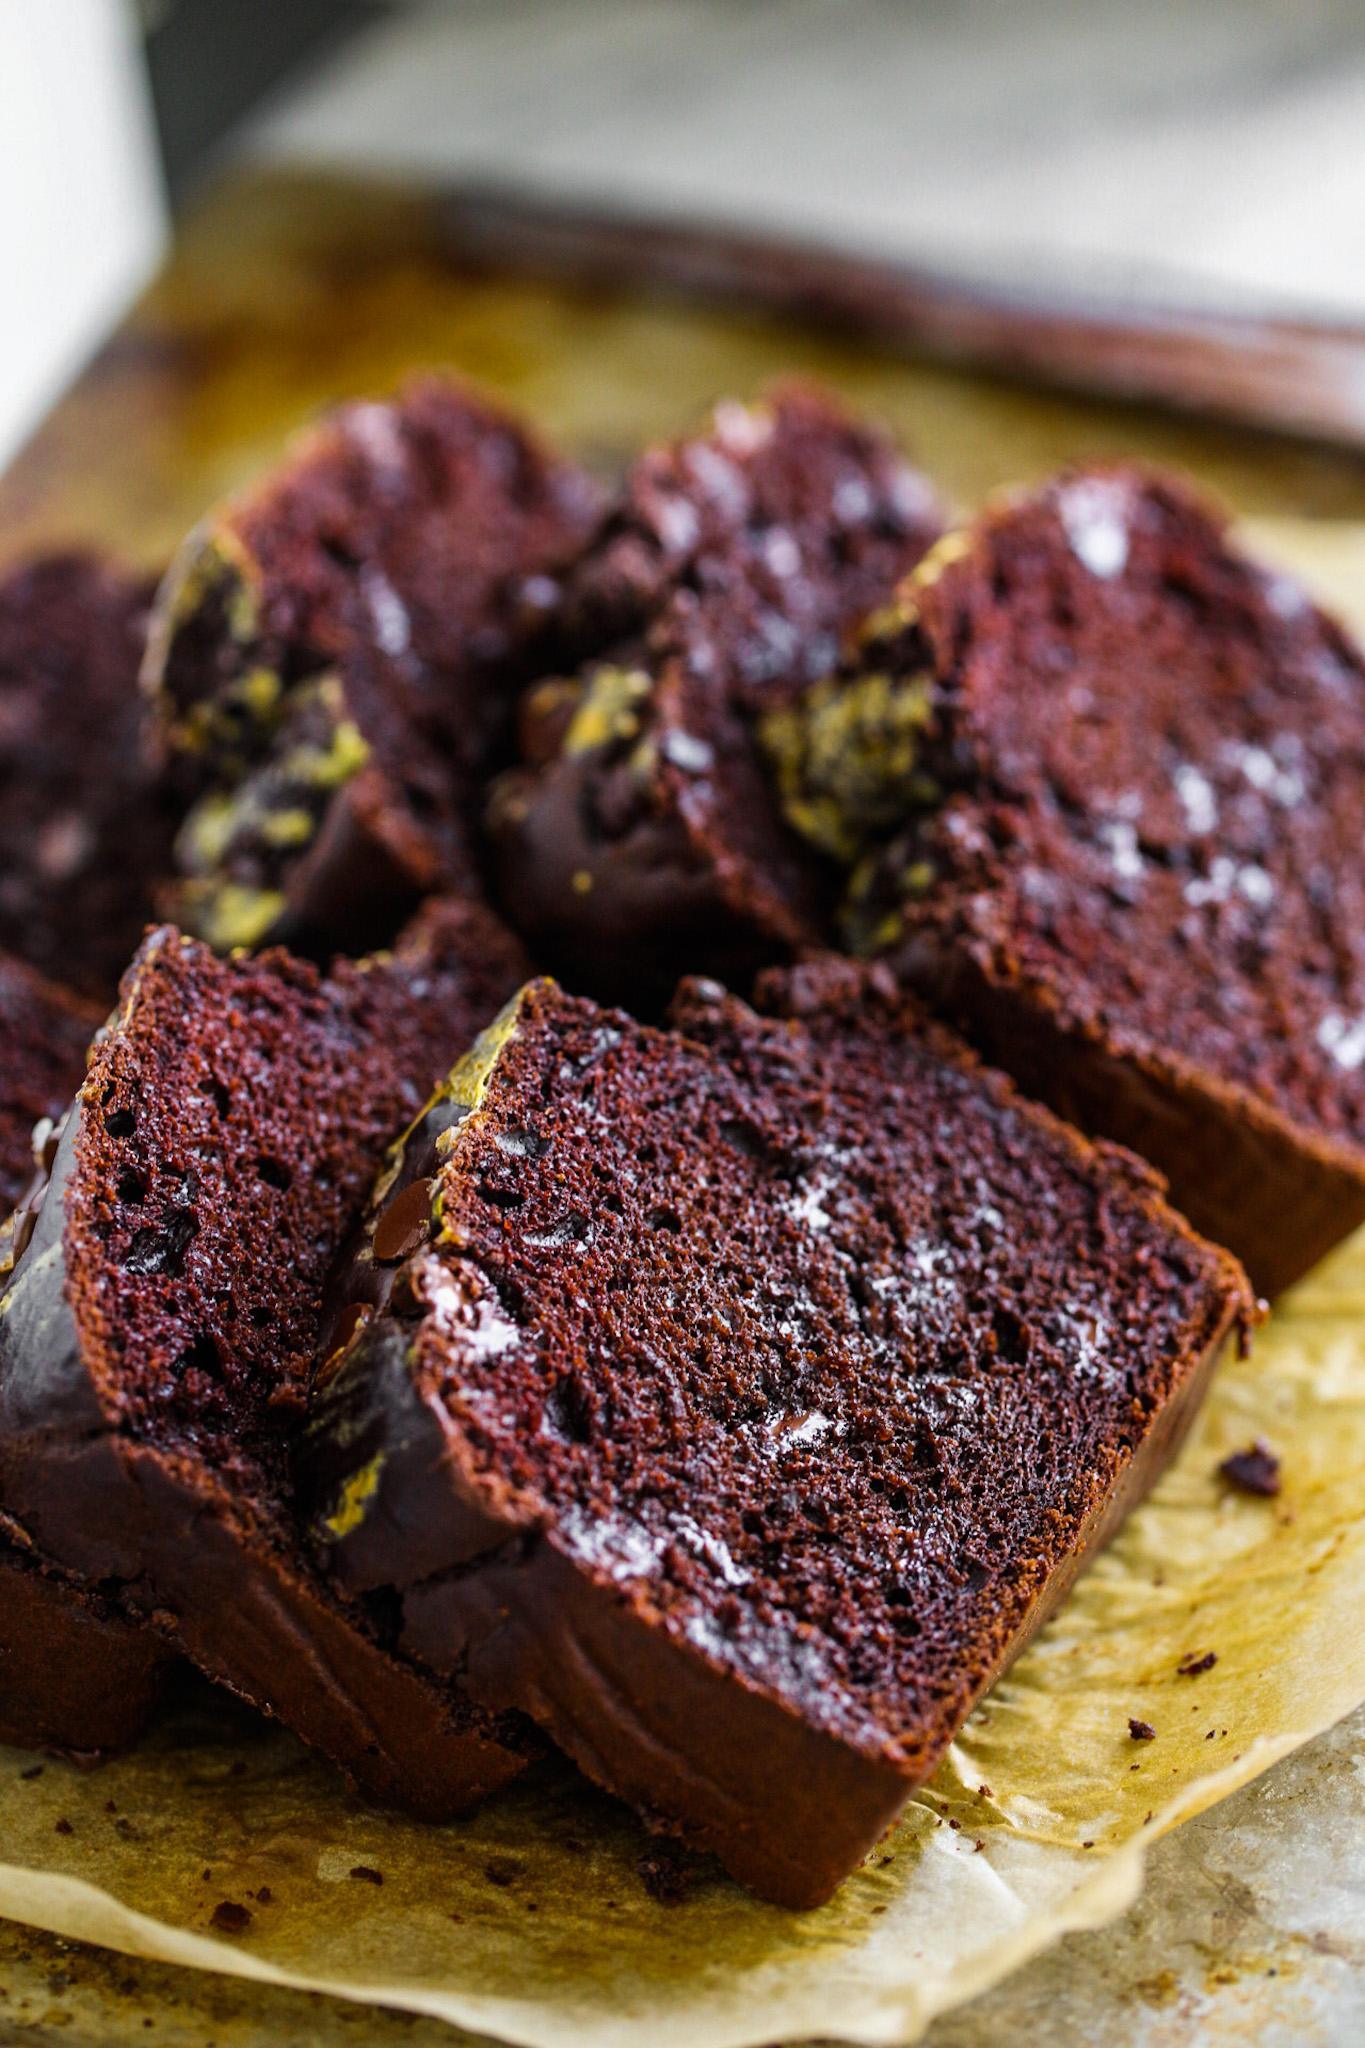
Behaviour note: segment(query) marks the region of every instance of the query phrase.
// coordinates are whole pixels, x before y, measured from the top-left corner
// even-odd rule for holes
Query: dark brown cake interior
[[[107,1003],[150,915],[155,885],[169,869],[174,816],[168,800],[142,757],[138,673],[152,593],[150,580],[122,572],[90,554],[74,553],[39,558],[0,576],[0,943],[57,980]]]
[[[1067,1022],[1100,1028],[1117,1050],[1167,1052],[1280,1103],[1324,1134],[1354,1136],[1365,1113],[1365,924],[1365,667],[1348,638],[1288,579],[1265,572],[1229,544],[1215,515],[1177,483],[1142,471],[1083,471],[985,519],[935,583],[908,593],[919,623],[868,648],[865,666],[931,674],[935,703],[922,757],[945,797],[863,872],[854,934],[910,966],[937,929],[1059,1001]]]
[[[476,1107],[444,1140],[430,1195],[439,1237],[414,1259],[399,1317],[416,1398],[450,1418],[460,1490],[506,1526],[534,1530],[703,1658],[786,1700],[811,1724],[913,1776],[927,1770],[1195,1362],[1252,1303],[1235,1262],[1188,1233],[1129,1154],[1092,1147],[1017,1097],[877,979],[836,963],[770,979],[765,999],[793,1015],[765,1020],[707,983],[682,992],[676,1033],[656,1032],[540,983],[525,992]],[[374,1449],[346,1431],[353,1464]],[[465,1569],[497,1536],[474,1536]]]
[[[67,1194],[66,1251],[69,1297],[107,1412],[127,1434],[185,1448],[226,1475],[252,1467],[281,1480],[288,1420],[311,1360],[323,1282],[388,1140],[421,1103],[422,1083],[487,1016],[526,963],[489,913],[457,903],[431,906],[393,964],[337,962],[329,977],[279,951],[224,961],[166,927],[147,941],[124,986],[124,1024],[102,1051],[83,1100],[78,1172]],[[486,966],[465,969],[472,922]]]

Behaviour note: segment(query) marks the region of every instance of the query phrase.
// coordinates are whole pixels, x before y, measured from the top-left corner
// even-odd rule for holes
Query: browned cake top
[[[410,1357],[419,1395],[437,1399],[491,1494],[705,1656],[795,1701],[800,1711],[858,1744],[888,1745],[911,1765],[964,1705],[1191,1362],[1251,1303],[1236,1262],[1190,1234],[1128,1155],[1089,1146],[991,1075],[882,981],[836,964],[768,977],[766,999],[785,1014],[764,1019],[705,982],[683,989],[676,1032],[655,1031],[539,982],[526,992],[481,1081],[461,1083],[474,1111],[448,1133],[431,1201],[442,1234],[414,1260],[411,1299],[427,1304]]]
[[[171,818],[139,753],[141,707],[136,686],[153,586],[145,577],[127,575],[92,555],[73,553],[40,558],[0,577],[0,942],[54,978],[107,1001],[149,918],[152,886],[170,865]]]
[[[566,582],[556,622],[566,641],[594,654],[658,621],[658,645],[672,645],[724,693],[752,706],[780,688],[826,673],[838,657],[841,628],[876,604],[942,527],[941,509],[927,480],[909,465],[883,433],[849,414],[830,395],[792,382],[752,407],[729,401],[716,407],[709,434],[650,447],[630,466],[621,505]],[[698,601],[709,641],[699,643],[687,595]]]
[[[197,1453],[230,1465],[241,1453],[274,1464],[280,1454],[269,1419],[270,1401],[287,1400],[310,1360],[325,1275],[366,1194],[384,1147],[420,1103],[434,1078],[513,986],[525,962],[485,911],[431,909],[392,961],[338,962],[328,976],[278,950],[223,960],[167,926],[150,935],[126,977],[118,1021],[99,1047],[81,1095],[76,1161],[64,1198],[68,1291],[86,1360],[107,1413],[134,1434],[193,1444]]]
[[[1229,542],[1217,514],[1170,478],[1118,468],[1080,471],[988,513],[906,589],[906,610],[865,648],[862,677],[883,673],[925,694],[917,762],[932,778],[930,798],[901,805],[906,828],[855,880],[854,935],[913,966],[917,932],[945,931],[998,974],[1022,978],[1121,1050],[1167,1052],[1252,1088],[1330,1133],[1359,1130],[1365,1106],[1365,669],[1349,639],[1291,580],[1258,567]]]

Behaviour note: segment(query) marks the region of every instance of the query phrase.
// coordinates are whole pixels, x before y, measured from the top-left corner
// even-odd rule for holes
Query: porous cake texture
[[[1168,1176],[1173,1199],[1202,1231],[1233,1248],[1267,1296],[1289,1284],[1365,1216],[1365,662],[1346,634],[1291,580],[1247,558],[1216,511],[1172,477],[1125,466],[1074,470],[1031,494],[1004,499],[940,544],[866,633],[856,661],[765,728],[789,821],[851,869],[844,932],[857,950],[880,955],[1031,1091],[1087,1130],[1130,1144]]]
[[[165,900],[168,914],[219,948],[284,939],[319,956],[386,943],[421,894],[478,886],[477,816],[483,777],[501,761],[515,694],[562,568],[585,543],[599,512],[599,492],[582,471],[551,456],[524,427],[447,378],[421,378],[393,401],[349,403],[304,436],[276,469],[209,518],[184,546],[159,595],[144,676],[165,757],[192,806],[175,843],[180,882]]]
[[[528,694],[521,713],[522,764],[495,787],[487,818],[503,903],[538,955],[586,993],[661,1009],[683,970],[739,977],[827,935],[833,873],[786,828],[766,782],[752,732],[756,716],[836,665],[844,629],[887,595],[941,529],[935,494],[884,436],[817,391],[787,386],[757,406],[719,405],[708,434],[649,449],[630,468],[621,504],[568,578],[549,622],[561,659],[583,658],[577,675],[543,682]]]
[[[1186,1427],[1221,1344],[1255,1313],[1242,1270],[1169,1210],[1150,1171],[1117,1148],[1089,1144],[985,1068],[878,971],[830,960],[764,976],[760,1014],[706,981],[683,985],[670,1030],[652,1029],[539,980],[507,1007],[396,1148],[338,1277],[296,1471],[322,1558],[350,1592],[396,1603],[401,1645],[493,1711],[526,1711],[594,1778],[772,1900],[804,1908],[829,1897],[932,1770],[969,1709],[1160,1470]]]

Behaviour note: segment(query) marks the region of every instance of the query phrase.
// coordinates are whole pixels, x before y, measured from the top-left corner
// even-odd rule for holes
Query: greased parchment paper
[[[905,2041],[1067,1931],[1116,1917],[1139,1889],[1146,1842],[1217,1800],[1365,1700],[1365,1232],[1286,1298],[1245,1360],[1226,1363],[1181,1458],[1077,1588],[1063,1612],[970,1719],[936,1779],[829,1906],[802,1916],[761,1905],[705,1865],[676,1904],[657,1901],[641,1878],[653,1844],[630,1817],[559,1764],[543,1764],[467,1823],[427,1829],[365,1804],[291,1738],[205,1692],[170,1710],[134,1753],[92,1772],[0,1749],[0,1914],[116,1949],[421,2011],[537,2048],[592,2042],[631,2048],[709,2048],[824,2035],[867,2042]],[[1273,545],[1347,600],[1363,588],[1360,540],[1321,562],[1311,533],[1275,528]],[[1239,1495],[1218,1476],[1222,1459],[1263,1436],[1281,1458],[1282,1490],[1274,1500]],[[1153,1740],[1132,1738],[1129,1717],[1153,1727]]]

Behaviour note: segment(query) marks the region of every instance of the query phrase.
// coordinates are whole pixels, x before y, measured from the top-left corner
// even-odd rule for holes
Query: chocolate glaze
[[[290,1420],[302,1404],[289,1375],[317,1332],[321,1285],[390,1126],[416,1096],[411,1081],[489,1012],[481,992],[499,973],[488,953],[461,961],[460,945],[496,936],[494,920],[478,906],[432,905],[393,961],[338,966],[331,981],[280,954],[223,963],[170,930],[152,934],[128,973],[121,1010],[96,1050],[87,1082],[63,1131],[34,1230],[0,1305],[0,1500],[47,1569],[67,1572],[81,1596],[97,1585],[121,1615],[154,1625],[158,1636],[333,1756],[360,1784],[429,1818],[462,1811],[519,1769],[537,1745],[525,1724],[492,1718],[414,1667],[364,1609],[332,1593],[300,1555],[286,1480]],[[312,1090],[316,1131],[298,1120]]]
[[[775,1901],[805,1907],[828,1896],[932,1769],[966,1713],[1163,1465],[1189,1421],[1223,1340],[1254,1314],[1242,1271],[1168,1210],[1149,1171],[1115,1148],[1092,1148],[984,1069],[878,975],[833,961],[764,977],[764,1019],[705,982],[681,991],[671,1034],[533,983],[457,1069],[445,1092],[467,1112],[435,1138],[417,1133],[392,1157],[369,1218],[431,1175],[430,1241],[402,1266],[386,1302],[317,1373],[295,1474],[322,1556],[345,1587],[401,1595],[404,1646],[491,1706],[526,1710],[594,1777]]]

